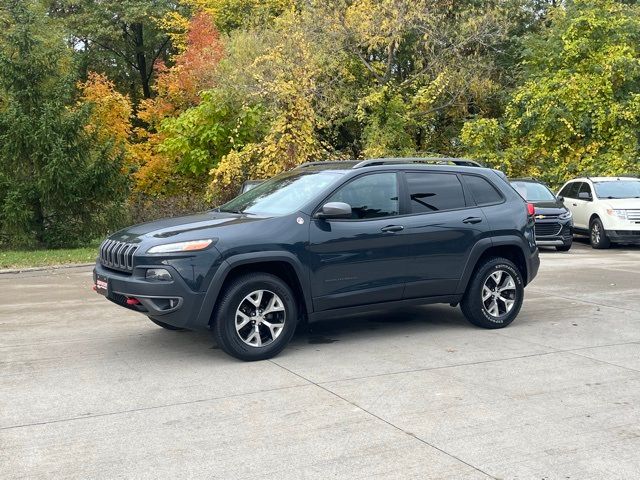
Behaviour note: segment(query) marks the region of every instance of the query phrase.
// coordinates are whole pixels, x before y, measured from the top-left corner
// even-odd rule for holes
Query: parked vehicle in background
[[[568,181],[560,190],[558,195],[564,197],[564,205],[573,213],[574,233],[589,235],[592,247],[597,249],[608,248],[612,242],[619,243],[640,243],[640,179],[632,177],[585,177]]]
[[[211,329],[221,350],[246,361],[273,357],[287,345],[300,319],[314,320],[393,306],[438,303],[459,304],[468,321],[483,328],[504,328],[515,319],[522,305],[525,286],[538,274],[539,258],[534,236],[533,206],[525,202],[498,172],[478,166],[466,159],[380,159],[363,161],[313,162],[276,176],[214,210],[187,217],[166,219],[122,229],[103,242],[94,272],[94,289],[116,304],[142,313],[166,329]]]
[[[535,208],[535,228],[536,242],[538,246],[553,246],[559,251],[567,251],[571,249],[573,236],[572,229],[573,225],[572,214],[564,205],[562,197],[557,197],[544,183],[532,178],[511,179],[510,181],[513,187],[526,201],[533,204]]]

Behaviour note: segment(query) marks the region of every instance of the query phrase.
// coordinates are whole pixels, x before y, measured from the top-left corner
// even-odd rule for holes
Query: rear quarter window
[[[481,206],[489,205],[499,203],[503,201],[503,196],[491,183],[482,177],[474,175],[463,175],[465,184],[467,188],[471,193],[476,203],[476,205]]]

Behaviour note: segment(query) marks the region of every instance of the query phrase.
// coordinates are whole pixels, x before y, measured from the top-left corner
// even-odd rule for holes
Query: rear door
[[[406,192],[408,215],[402,218],[405,228],[403,233],[408,245],[408,256],[406,264],[407,278],[403,298],[414,298],[453,294],[461,277],[472,247],[488,228],[486,220],[481,208],[473,204],[473,200],[465,195],[461,176],[455,173],[437,172],[421,170],[406,170],[404,174]]]

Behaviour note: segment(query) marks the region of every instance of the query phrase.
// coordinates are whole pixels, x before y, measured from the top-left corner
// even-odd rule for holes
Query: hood
[[[613,199],[601,198],[600,201],[614,209],[640,209],[640,198],[617,199]]]
[[[535,207],[536,214],[549,215],[559,215],[567,210],[563,203],[557,200],[551,200],[547,201],[543,201],[531,202]]]
[[[167,218],[128,227],[117,232],[108,238],[129,243],[138,243],[144,239],[169,239],[180,236],[180,240],[195,240],[202,236],[212,235],[212,232],[204,231],[239,224],[243,224],[263,220],[267,217],[222,212],[210,211],[186,216]]]

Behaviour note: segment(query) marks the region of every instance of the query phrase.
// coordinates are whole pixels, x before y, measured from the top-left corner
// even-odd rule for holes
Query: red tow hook
[[[92,290],[95,292],[97,292],[97,286],[95,284],[92,286]]]
[[[127,298],[126,303],[129,305],[138,305],[141,303],[138,299],[134,298]]]

